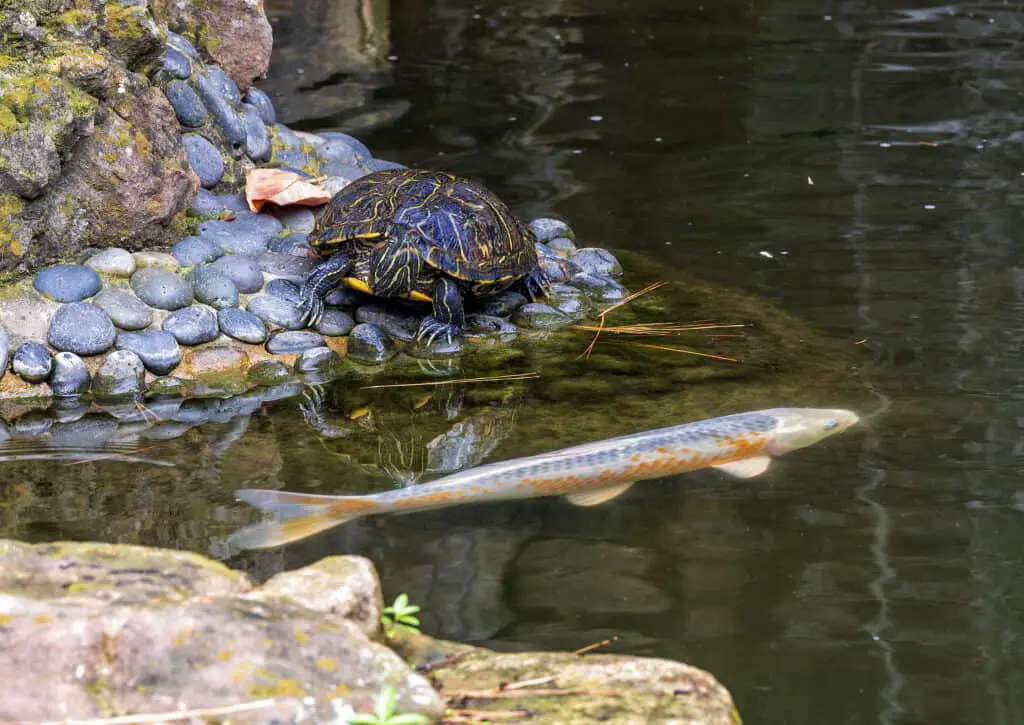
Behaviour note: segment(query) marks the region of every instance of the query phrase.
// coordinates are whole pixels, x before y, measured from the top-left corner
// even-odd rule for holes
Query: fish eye
[[[832,430],[839,426],[838,420],[832,419],[825,422],[823,426],[825,430]]]

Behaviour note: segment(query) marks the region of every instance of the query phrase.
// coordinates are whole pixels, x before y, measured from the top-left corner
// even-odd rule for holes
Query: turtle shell
[[[515,281],[535,270],[538,264],[534,235],[497,196],[479,184],[444,172],[403,169],[378,171],[354,181],[334,196],[319,218],[309,240],[313,249],[323,257],[339,250],[351,254],[359,267],[373,245],[401,227],[415,231],[422,258],[429,267],[478,288]]]

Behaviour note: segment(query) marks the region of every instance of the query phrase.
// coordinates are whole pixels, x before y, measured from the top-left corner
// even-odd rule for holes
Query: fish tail
[[[273,515],[271,519],[240,528],[229,536],[227,541],[230,546],[242,549],[259,549],[276,547],[305,538],[347,522],[373,511],[376,507],[371,497],[357,496],[327,496],[261,489],[242,489],[235,492],[236,498]]]

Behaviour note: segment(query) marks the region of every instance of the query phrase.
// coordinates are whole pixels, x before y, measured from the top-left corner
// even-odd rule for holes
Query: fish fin
[[[631,481],[625,483],[601,488],[582,491],[564,495],[565,497],[572,505],[582,506],[593,506],[601,504],[610,500],[620,495],[630,488],[635,483]]]
[[[738,478],[750,478],[758,476],[767,470],[773,459],[768,456],[756,456],[749,458],[730,462],[717,465],[713,467]]]
[[[271,548],[306,538],[325,530],[342,524],[374,511],[371,497],[318,495],[259,489],[242,489],[236,492],[236,498],[273,515],[272,519],[243,527],[230,534],[227,539],[229,546],[244,549]]]

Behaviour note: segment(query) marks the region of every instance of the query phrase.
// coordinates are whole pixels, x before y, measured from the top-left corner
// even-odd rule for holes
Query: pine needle
[[[268,707],[276,704],[276,700],[271,698],[225,706],[185,710],[172,711],[161,713],[141,714],[82,720],[66,720],[45,722],[38,725],[143,725],[182,720],[199,717],[211,717],[251,711]]]
[[[656,322],[652,323],[638,323],[627,325],[610,326],[596,325],[574,325],[571,329],[583,331],[601,332],[610,334],[641,335],[657,336],[662,335],[669,335],[706,330],[737,328],[747,327],[743,324],[685,324],[666,322]]]
[[[518,373],[506,375],[471,378],[466,378],[435,381],[427,381],[412,383],[404,383],[363,386],[362,390],[375,389],[404,388],[411,387],[428,387],[466,383],[494,382],[523,380],[539,378],[540,374],[536,372],[528,372],[526,373]]]
[[[630,342],[625,343],[630,346],[682,353],[703,357],[732,362],[739,363],[740,361],[734,358],[695,351],[686,349],[646,343]]]
[[[607,308],[598,314],[599,325],[596,329],[594,337],[584,352],[577,356],[577,359],[589,359],[597,343],[602,332],[605,328],[606,316],[611,312],[633,301],[638,298],[667,284],[667,282],[661,281],[650,284]]]

